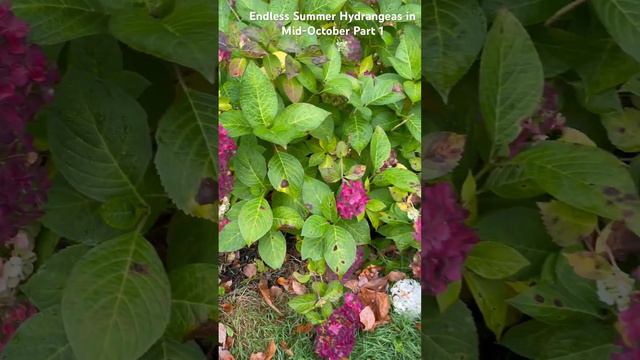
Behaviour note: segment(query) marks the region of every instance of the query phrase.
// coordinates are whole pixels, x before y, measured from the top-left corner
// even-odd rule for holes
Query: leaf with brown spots
[[[268,305],[277,313],[282,316],[283,314],[273,303],[273,299],[271,295],[270,289],[269,289],[267,284],[267,280],[263,278],[263,279],[260,280],[258,287],[260,293],[263,298],[267,304]]]

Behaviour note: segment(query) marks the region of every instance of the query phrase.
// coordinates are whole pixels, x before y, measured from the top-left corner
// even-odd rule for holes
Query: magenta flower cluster
[[[233,187],[234,178],[229,166],[230,159],[236,152],[237,146],[233,139],[228,136],[228,132],[218,123],[218,155],[219,163],[218,168],[219,172],[218,181],[219,198],[221,199],[227,196],[232,191]]]
[[[460,280],[462,267],[467,254],[478,240],[477,235],[463,223],[467,217],[467,212],[459,203],[452,185],[447,182],[443,182],[423,188],[423,201],[421,221],[427,230],[422,237],[422,281],[427,292],[431,294],[438,294],[444,291],[450,282]]]
[[[26,302],[24,303],[17,303],[11,306],[4,307],[0,309],[0,320],[1,325],[0,330],[0,354],[4,349],[4,348],[18,328],[20,324],[27,320],[38,312],[36,308],[31,303]]]
[[[635,360],[640,359],[640,294],[637,294],[632,297],[630,306],[618,315],[618,319],[621,333],[623,334],[622,351],[613,355],[611,360]]]
[[[563,115],[559,111],[559,96],[556,90],[549,84],[545,84],[543,96],[543,100],[537,112],[530,118],[524,119],[521,124],[522,129],[519,135],[510,145],[510,155],[514,156],[531,145],[547,139],[559,137],[562,133],[566,121]]]
[[[53,85],[58,81],[58,75],[54,68],[50,67],[44,54],[40,48],[27,42],[27,36],[29,32],[27,24],[16,18],[11,11],[8,3],[4,2],[4,4],[0,4],[0,111],[2,122],[0,138],[7,140],[8,132],[15,134],[20,134],[24,131],[27,121],[33,117],[42,105],[50,101],[53,96]]]
[[[361,214],[365,209],[368,200],[368,196],[361,180],[355,181],[344,181],[340,190],[337,201],[337,209],[340,216],[345,219],[351,219]]]
[[[40,209],[46,198],[46,192],[49,186],[46,170],[41,166],[38,155],[32,144],[32,140],[26,133],[27,124],[44,104],[52,100],[53,86],[58,79],[58,75],[55,69],[47,64],[46,57],[40,48],[27,42],[28,26],[13,15],[7,2],[2,2],[0,6],[0,244],[17,235],[18,230],[42,215]]]
[[[349,357],[355,343],[356,334],[360,327],[359,315],[364,306],[358,297],[352,293],[345,294],[345,303],[339,308],[334,311],[327,321],[316,328],[315,352],[322,358],[328,360],[341,360]]]

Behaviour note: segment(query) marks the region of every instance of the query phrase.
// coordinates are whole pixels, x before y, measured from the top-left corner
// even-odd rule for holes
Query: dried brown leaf
[[[257,268],[256,264],[252,263],[251,264],[247,264],[243,269],[243,273],[246,277],[250,278],[254,277],[257,273]]]
[[[224,324],[220,323],[218,325],[218,336],[219,344],[220,344],[224,345],[226,341],[227,337],[227,334],[226,327]]]
[[[272,360],[276,352],[276,345],[274,340],[271,340],[267,347],[266,351],[265,352],[265,360]]]
[[[235,357],[227,350],[226,350],[219,348],[218,353],[218,359],[221,360],[235,360]]]
[[[375,315],[372,310],[370,306],[367,306],[360,312],[359,317],[360,321],[363,325],[364,327],[364,331],[371,331],[375,328],[376,322]]]
[[[263,352],[259,352],[257,353],[252,353],[249,360],[265,360],[266,358],[265,354]]]
[[[230,303],[224,303],[226,304],[222,304],[222,309],[225,313],[229,314],[233,313],[234,309],[234,306]]]
[[[291,286],[291,290],[294,294],[299,295],[303,295],[307,293],[307,288],[295,279],[291,279],[290,282]]]
[[[287,343],[283,340],[280,341],[280,346],[283,350],[287,356],[291,357],[295,356],[294,355],[293,351],[289,348]]]
[[[377,291],[367,288],[362,288],[358,296],[365,306],[370,306],[373,311],[375,315],[376,322],[376,326],[386,323],[390,320],[389,315],[390,305],[388,296],[385,292],[381,292]]]
[[[308,323],[306,324],[296,326],[295,331],[298,334],[305,334],[309,332],[313,329],[313,324]]]
[[[277,286],[271,286],[270,290],[271,296],[274,299],[282,295],[283,293],[283,291],[281,287]]]
[[[258,287],[260,293],[263,298],[267,304],[268,305],[277,313],[282,316],[283,314],[273,303],[273,298],[271,297],[271,293],[269,287],[268,289],[267,280],[263,278],[263,279],[260,280]]]
[[[402,272],[396,271],[392,271],[385,277],[391,282],[396,282],[400,280],[402,280],[406,278],[406,274]]]

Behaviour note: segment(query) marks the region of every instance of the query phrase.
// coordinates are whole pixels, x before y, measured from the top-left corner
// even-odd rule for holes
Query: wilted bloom
[[[422,214],[421,219],[427,230],[422,237],[422,282],[425,286],[426,291],[431,294],[438,294],[445,290],[450,282],[460,280],[462,266],[467,254],[478,240],[476,234],[464,224],[468,212],[458,203],[453,187],[448,182],[442,182],[431,186],[426,186],[423,190]]]
[[[548,139],[552,139],[561,136],[566,121],[563,115],[559,111],[559,101],[557,91],[549,84],[545,84],[542,102],[537,112],[531,117],[523,120],[521,124],[522,129],[519,135],[510,145],[510,153],[513,157],[526,148],[538,142]]]
[[[358,181],[344,181],[337,199],[337,209],[340,216],[345,219],[350,219],[359,215],[364,211],[368,200],[368,197],[361,181],[357,180]]]
[[[341,52],[345,59],[350,62],[356,63],[361,59],[362,55],[362,48],[360,42],[356,36],[350,34],[342,37],[341,41],[337,42],[337,47]]]
[[[219,189],[219,198],[221,199],[227,196],[231,191],[233,187],[233,175],[229,167],[229,162],[231,158],[235,153],[237,149],[237,146],[232,138],[229,137],[227,130],[222,127],[222,125],[218,124],[218,157],[219,165],[218,163],[219,171],[218,183]]]
[[[218,57],[218,62],[221,63],[226,61],[230,59],[231,55],[231,51],[230,51],[227,37],[224,33],[220,32],[219,35]]]
[[[27,320],[32,316],[37,313],[37,309],[27,301],[23,303],[18,303],[0,308],[0,352],[4,351],[4,348],[18,328],[20,324]]]
[[[395,149],[391,149],[389,157],[383,164],[379,171],[381,171],[387,168],[395,167],[398,163],[397,156],[397,152]]]
[[[0,139],[0,245],[15,236],[19,230],[42,215],[41,207],[45,203],[47,196],[47,191],[50,185],[46,169],[41,165],[37,155],[33,148],[29,137],[25,136],[21,138],[15,137],[9,140]]]
[[[628,308],[618,314],[619,328],[622,335],[622,352],[614,354],[612,357],[613,360],[635,360],[640,357],[634,357],[640,354],[640,294],[635,294],[632,299]]]
[[[402,279],[395,283],[390,290],[393,306],[396,313],[401,314],[413,319],[419,318],[421,314],[421,286],[418,281],[411,279]]]
[[[328,360],[340,360],[348,358],[353,349],[357,332],[360,327],[359,315],[364,306],[355,294],[349,293],[345,295],[345,303],[339,308],[334,311],[327,321],[316,328],[315,352],[322,358]]]

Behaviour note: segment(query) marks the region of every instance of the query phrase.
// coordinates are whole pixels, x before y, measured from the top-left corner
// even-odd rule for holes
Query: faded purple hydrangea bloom
[[[232,191],[233,187],[234,178],[229,166],[229,162],[231,158],[235,153],[237,149],[237,146],[232,138],[229,137],[227,130],[222,127],[222,125],[218,124],[218,158],[219,162],[218,167],[219,172],[218,183],[219,199],[223,199],[225,197]]]
[[[340,216],[345,219],[351,219],[362,213],[365,209],[368,199],[368,197],[363,185],[362,181],[359,180],[355,181],[344,181],[340,190],[337,201],[337,209]]]
[[[220,32],[219,37],[218,58],[218,62],[221,63],[225,62],[229,60],[231,56],[231,52],[229,48],[228,39],[226,35],[224,33]]]
[[[557,92],[548,82],[544,87],[543,100],[537,112],[531,117],[523,120],[521,124],[522,129],[519,135],[510,145],[510,154],[512,157],[528,147],[538,142],[551,138],[559,137],[562,133],[566,120],[559,111],[559,97]]]
[[[46,200],[46,193],[49,187],[46,169],[42,167],[40,159],[32,144],[32,140],[26,133],[27,124],[40,109],[45,104],[52,100],[54,84],[60,79],[55,69],[47,63],[46,57],[40,48],[27,42],[29,30],[27,25],[12,14],[8,2],[0,2],[0,244],[14,237],[20,229],[41,216],[41,206]]]
[[[355,63],[359,62],[362,57],[362,49],[361,44],[358,38],[353,35],[349,34],[349,35],[342,36],[342,40],[337,44],[339,49],[344,57],[347,61]]]
[[[46,168],[42,166],[39,156],[31,144],[31,139],[26,135],[21,138],[16,137],[8,142],[4,139],[0,139],[0,244],[14,237],[19,230],[38,218],[42,215],[41,207],[46,202],[48,190],[50,186]]]
[[[21,302],[8,306],[0,308],[0,352],[1,352],[22,323],[37,313],[39,311],[30,302],[27,301]]]
[[[27,42],[27,38],[29,31],[28,25],[15,17],[11,11],[8,2],[0,2],[0,113],[2,117],[0,125],[1,136],[6,141],[7,133],[20,134],[24,132],[27,123],[38,111],[42,105],[51,101],[53,97],[53,86],[59,79],[57,71],[47,63],[47,59],[40,48]]]
[[[422,281],[428,294],[438,294],[444,291],[450,282],[460,280],[462,266],[467,254],[478,240],[477,235],[463,223],[468,215],[466,210],[459,203],[451,183],[443,182],[430,186],[423,187],[423,194],[424,198],[421,217],[422,223],[427,229],[422,240]]]
[[[355,294],[349,293],[345,295],[345,303],[339,308],[334,311],[327,321],[316,328],[315,352],[322,358],[328,360],[340,360],[348,358],[353,349],[357,332],[360,328],[359,315],[364,306]]]

